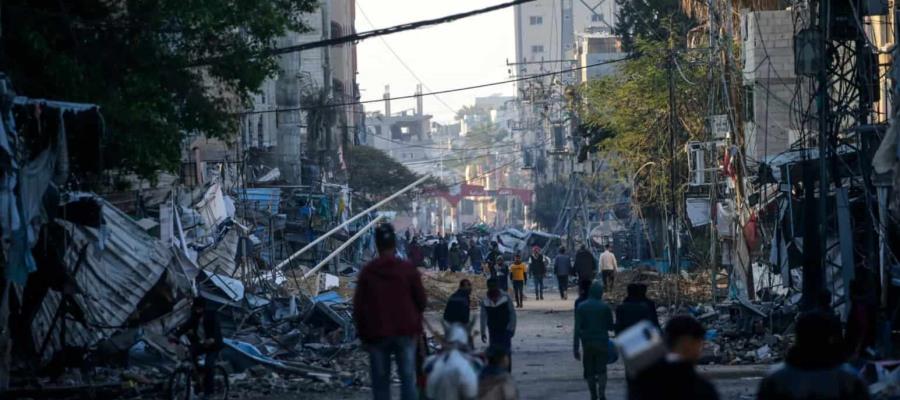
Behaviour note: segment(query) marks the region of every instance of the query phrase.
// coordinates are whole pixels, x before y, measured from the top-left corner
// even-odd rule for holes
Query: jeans
[[[589,386],[589,390],[592,400],[605,399],[605,391],[607,380],[607,371],[608,347],[604,345],[584,344],[582,359],[584,371],[584,378],[587,382]]]
[[[509,361],[508,371],[511,372],[512,362],[512,353],[511,340],[513,336],[511,331],[504,330],[489,330],[489,347],[497,347],[502,348],[507,350]]]
[[[524,291],[525,281],[513,281],[514,294],[517,307],[521,308],[523,306],[524,296]]]
[[[391,372],[391,356],[393,355],[401,382],[401,400],[413,400],[417,399],[415,363],[416,349],[416,337],[396,336],[384,338],[369,345],[368,350],[370,358],[370,367],[373,395],[373,400],[390,400]]]
[[[606,290],[607,288],[611,289],[614,283],[615,277],[615,271],[611,270],[603,270],[601,273],[602,275],[604,287]]]
[[[567,297],[567,293],[568,283],[569,277],[566,275],[559,275],[557,276],[558,288],[561,299],[566,299]]]
[[[534,285],[536,297],[536,299],[543,299],[544,283],[544,277],[542,276],[533,276]]]

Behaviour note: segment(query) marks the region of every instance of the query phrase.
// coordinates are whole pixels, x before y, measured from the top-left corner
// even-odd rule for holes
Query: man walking
[[[462,252],[457,242],[453,244],[450,248],[448,257],[450,269],[453,272],[460,272],[462,269],[463,259]]]
[[[524,290],[527,278],[527,266],[521,261],[521,256],[517,254],[514,258],[514,262],[510,269],[510,275],[513,286],[517,308],[522,308],[524,300]]]
[[[490,277],[496,277],[497,269],[496,263],[498,259],[502,259],[502,255],[499,249],[499,244],[495,241],[491,241],[491,247],[487,255],[488,268],[490,272]]]
[[[511,355],[511,340],[515,333],[516,325],[516,312],[511,300],[505,291],[501,291],[498,287],[496,278],[492,278],[487,280],[487,293],[480,306],[480,323],[482,343],[489,340],[489,347],[499,347],[505,349]],[[511,372],[511,361],[508,368]]]
[[[547,266],[546,257],[542,254],[539,246],[534,246],[532,249],[532,253],[529,257],[529,264],[528,268],[533,279],[535,290],[536,300],[543,300],[544,280],[547,270]]]
[[[593,281],[595,279],[597,266],[597,261],[591,252],[587,249],[585,245],[581,245],[575,256],[574,267],[576,273],[578,274],[579,280]]]
[[[629,399],[638,400],[679,399],[704,400],[718,400],[718,395],[713,385],[696,373],[695,366],[702,354],[705,332],[703,327],[695,318],[688,316],[676,316],[669,321],[665,328],[665,338],[669,353],[663,359],[639,373],[634,384],[629,385]],[[819,397],[803,397],[811,399]]]
[[[643,320],[647,320],[658,327],[660,327],[655,305],[646,295],[647,286],[643,284],[632,283],[627,286],[627,294],[624,300],[616,309],[616,333],[618,334]]]
[[[470,297],[472,289],[472,283],[467,279],[462,279],[459,284],[459,289],[450,296],[445,307],[443,318],[447,323],[458,323],[466,326],[470,321]]]
[[[445,271],[448,269],[449,259],[449,249],[445,238],[441,235],[438,242],[435,246],[433,256],[438,267],[440,271]]]
[[[483,263],[484,259],[482,249],[480,245],[473,240],[471,240],[469,246],[468,256],[473,272],[477,274],[481,274],[483,269]]]
[[[600,256],[600,267],[604,285],[611,290],[613,285],[618,268],[616,257],[612,251],[612,246],[608,243],[605,247],[605,251]]]
[[[611,309],[602,299],[603,287],[600,282],[596,282],[591,286],[588,299],[580,303],[575,310],[575,319],[573,351],[575,359],[582,361],[584,370],[584,378],[588,384],[591,400],[605,400],[605,391],[607,380],[607,369],[609,333],[613,328],[613,317]],[[580,346],[583,347],[583,356],[580,350]]]
[[[554,259],[553,263],[554,273],[557,279],[558,288],[561,299],[566,300],[567,298],[567,292],[569,280],[572,270],[572,262],[564,247],[560,247],[558,253]]]
[[[390,400],[391,356],[395,360],[401,382],[401,400],[413,400],[417,398],[415,369],[416,343],[422,332],[422,318],[426,305],[426,296],[418,270],[410,263],[395,256],[396,236],[392,225],[383,224],[375,229],[375,241],[379,256],[367,264],[360,272],[353,301],[353,316],[359,338],[369,353],[373,398],[377,400]]]

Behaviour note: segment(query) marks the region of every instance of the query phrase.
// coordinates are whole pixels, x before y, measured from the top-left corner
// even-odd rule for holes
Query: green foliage
[[[349,186],[368,203],[373,203],[395,193],[420,178],[421,176],[416,174],[381,150],[368,146],[351,146],[347,152]],[[409,209],[409,203],[412,199],[412,191],[395,201],[391,204],[399,209]],[[439,183],[435,180],[430,180],[418,187],[421,189],[425,188],[442,189]]]
[[[603,153],[621,182],[635,182],[637,200],[645,207],[663,206],[669,197],[669,174],[671,162],[669,141],[668,76],[666,67],[668,52],[665,43],[639,40],[637,49],[641,56],[622,63],[618,74],[589,82],[581,89],[584,102],[582,113],[585,123],[603,134],[597,139],[599,151]],[[675,86],[676,112],[678,123],[675,160],[679,181],[683,182],[687,172],[686,157],[683,146],[686,141],[705,137],[704,122],[708,99],[707,66],[690,56],[688,51],[678,51],[675,57],[681,72],[675,68],[672,75]],[[641,174],[634,178],[639,169]]]
[[[299,14],[313,11],[317,5],[316,0],[126,0],[118,1],[90,0],[78,2],[43,0],[9,0],[2,3],[4,57],[3,70],[9,74],[18,93],[29,96],[98,104],[102,108],[108,134],[104,144],[104,166],[151,177],[159,170],[176,171],[179,167],[181,143],[186,134],[201,133],[212,138],[227,138],[237,131],[238,117],[233,113],[266,78],[277,70],[274,58],[256,56],[262,50],[274,47],[275,39],[289,30],[306,31]],[[217,60],[206,67],[186,67],[208,57]]]
[[[677,38],[683,38],[692,25],[692,21],[683,11],[680,4],[680,0],[615,0],[617,5],[615,34],[621,38],[623,51],[630,52],[638,50],[636,45],[641,41],[665,40],[670,37]]]

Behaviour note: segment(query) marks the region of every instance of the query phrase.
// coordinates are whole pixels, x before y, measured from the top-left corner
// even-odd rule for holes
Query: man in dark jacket
[[[456,272],[461,272],[464,259],[463,261],[463,255],[458,243],[454,243],[450,248],[448,258],[449,265],[451,271]]]
[[[566,253],[566,249],[564,247],[560,247],[557,256],[553,259],[553,265],[554,273],[557,279],[558,287],[561,299],[566,300],[567,298],[567,292],[569,281],[569,277],[572,272],[572,264],[571,257]]]
[[[582,245],[577,252],[575,256],[574,267],[576,273],[578,274],[579,280],[584,280],[593,281],[595,278],[598,265],[596,259],[590,251],[583,245]]]
[[[443,318],[447,323],[457,323],[467,325],[470,321],[470,297],[472,289],[471,282],[467,279],[462,279],[459,284],[459,289],[450,296],[445,307]]]
[[[497,272],[496,271],[496,263],[497,259],[502,257],[502,253],[500,252],[498,243],[496,241],[492,241],[490,250],[488,252],[486,259],[488,269],[490,273],[490,277],[495,277]]]
[[[486,342],[490,338],[489,347],[500,347],[506,349],[509,353],[511,358],[511,339],[515,335],[516,323],[516,312],[512,301],[507,292],[499,289],[497,279],[493,278],[487,280],[487,292],[485,298],[481,300],[480,315],[480,325],[482,342]],[[511,360],[509,364],[509,369],[511,372]]]
[[[623,301],[616,309],[616,333],[618,334],[643,320],[648,320],[659,328],[659,323],[655,305],[651,300],[646,297],[646,285],[633,283],[628,285],[627,290],[627,296]]]
[[[395,358],[401,382],[401,400],[413,400],[417,398],[415,367],[416,343],[422,332],[422,319],[426,304],[426,296],[418,270],[409,262],[397,258],[395,254],[396,238],[393,228],[390,224],[384,224],[375,229],[375,240],[380,256],[367,264],[360,272],[353,301],[353,316],[359,338],[369,352],[373,398],[377,400],[390,400],[391,370],[391,356]]]
[[[573,330],[574,338],[574,359],[583,361],[584,378],[587,382],[592,400],[605,400],[605,391],[607,379],[606,369],[608,356],[609,331],[613,330],[613,320],[612,309],[602,300],[603,290],[602,283],[596,282],[591,286],[588,299],[577,305],[575,312],[575,326]],[[580,349],[582,345],[584,352],[582,356]]]
[[[547,264],[545,256],[541,252],[541,248],[535,245],[532,249],[532,253],[529,257],[529,265],[528,269],[533,278],[536,296],[536,300],[543,300],[544,283],[544,279],[547,272]]]
[[[758,400],[802,400],[806,399],[829,400],[862,400],[869,399],[868,387],[855,376],[841,368],[843,358],[840,354],[840,332],[836,330],[831,317],[821,312],[802,313],[796,324],[796,344],[788,351],[784,363],[776,367],[774,371],[761,382],[757,396]]]
[[[445,271],[448,269],[449,261],[449,248],[447,243],[444,237],[440,237],[438,242],[435,246],[433,256],[438,267],[440,271]]]
[[[469,245],[468,256],[472,268],[475,273],[478,274],[482,273],[483,267],[484,257],[481,245],[477,243],[472,239]]]
[[[701,356],[705,335],[705,329],[697,320],[689,316],[675,316],[667,324],[665,330],[665,337],[669,352],[663,359],[639,373],[634,384],[629,386],[629,399],[636,400],[682,399],[687,400],[718,400],[718,395],[714,386],[696,372],[695,365]]]

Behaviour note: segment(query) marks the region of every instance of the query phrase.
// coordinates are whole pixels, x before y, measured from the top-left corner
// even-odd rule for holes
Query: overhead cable
[[[492,6],[437,18],[401,24],[386,28],[378,29],[349,35],[284,47],[261,50],[253,56],[257,57],[264,57],[299,52],[316,48],[331,46],[360,41],[374,37],[392,34],[450,22],[530,2],[536,0],[516,0]],[[227,58],[227,54],[194,61],[189,67],[197,67],[210,65]]]

